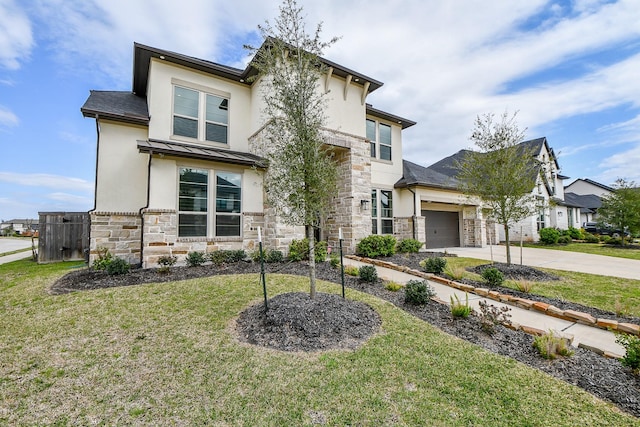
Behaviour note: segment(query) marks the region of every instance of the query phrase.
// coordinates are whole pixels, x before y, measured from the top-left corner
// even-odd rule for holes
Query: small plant
[[[355,277],[359,276],[359,268],[355,266],[349,265],[348,265],[344,267],[344,273],[351,276],[355,276]]]
[[[628,314],[630,310],[629,304],[628,303],[624,303],[620,300],[620,296],[616,294],[614,304],[614,312],[615,312],[617,316],[623,316]]]
[[[108,275],[116,275],[125,274],[129,272],[130,268],[130,264],[124,259],[115,257],[106,266],[105,270]]]
[[[102,247],[98,247],[96,251],[97,251],[98,258],[93,262],[92,267],[94,270],[101,271],[105,270],[108,264],[110,264],[113,258],[108,248]]]
[[[340,265],[340,258],[335,254],[331,254],[330,257],[330,266],[333,268],[338,268]]]
[[[439,257],[431,257],[427,258],[420,262],[420,264],[426,272],[436,274],[442,274],[444,270],[447,263],[446,259]]]
[[[384,286],[385,288],[386,289],[392,292],[397,292],[404,286],[396,282],[390,281],[389,282],[385,282]]]
[[[624,356],[620,360],[623,366],[627,366],[633,370],[635,374],[640,375],[640,337],[633,335],[618,333],[616,336],[616,342],[624,347],[626,351]]]
[[[160,266],[158,270],[159,272],[164,273],[168,273],[170,269],[170,267],[174,265],[177,261],[177,257],[173,256],[165,255],[158,258],[158,263]]]
[[[397,241],[395,237],[390,235],[371,235],[358,242],[356,249],[356,254],[370,258],[391,256],[395,254]]]
[[[518,280],[514,281],[514,285],[517,290],[524,293],[531,293],[534,287],[535,283],[534,281],[523,279]]]
[[[479,303],[479,307],[480,311],[479,316],[482,328],[487,334],[492,335],[495,330],[495,326],[499,324],[506,324],[510,326],[511,322],[510,318],[512,316],[508,313],[511,309],[507,306],[503,306],[499,308],[493,305],[488,304],[486,301],[480,300]]]
[[[494,267],[490,267],[483,270],[481,275],[489,287],[492,288],[501,285],[504,281],[504,276],[501,271]]]
[[[549,245],[553,244],[557,244],[560,237],[560,231],[555,228],[543,228],[539,230],[540,240],[541,243]]]
[[[622,238],[618,237],[612,237],[607,240],[605,240],[605,244],[610,245],[621,246],[623,245],[623,241]]]
[[[551,331],[548,333],[535,337],[533,342],[533,346],[543,358],[551,360],[555,359],[558,356],[570,357],[573,353],[569,348],[569,344],[567,339],[556,335]]]
[[[309,242],[307,238],[300,240],[293,240],[289,247],[289,255],[288,257],[290,261],[299,261],[308,260],[310,251]],[[328,245],[326,241],[316,241],[314,247],[314,256],[315,262],[323,262],[326,260],[328,253]]]
[[[366,265],[359,268],[359,276],[360,280],[361,280],[368,283],[374,283],[377,279],[378,277],[376,267],[372,265]]]
[[[600,241],[600,239],[596,236],[592,234],[588,233],[586,233],[584,237],[584,241],[587,243],[599,243]]]
[[[397,243],[396,248],[397,253],[415,253],[419,252],[420,248],[422,247],[423,243],[415,239],[403,239]]]
[[[465,293],[465,303],[463,304],[460,300],[457,294],[450,296],[450,306],[451,312],[454,318],[466,318],[472,313],[472,309],[469,305],[468,293]],[[453,299],[455,295],[455,300]]]
[[[284,260],[284,256],[282,252],[283,251],[275,250],[270,250],[266,252],[265,261],[268,263],[272,263],[281,262]]]
[[[426,280],[411,280],[406,283],[405,288],[405,302],[417,305],[424,304],[428,302],[430,298],[436,295],[435,291],[429,284]]]
[[[188,253],[186,258],[186,262],[189,267],[196,267],[201,265],[205,263],[207,259],[207,258],[203,252],[201,252],[193,251]]]
[[[581,240],[585,239],[585,234],[583,230],[578,228],[573,227],[569,227],[567,231],[567,233],[572,239],[577,240]]]
[[[455,281],[462,280],[466,275],[466,270],[462,267],[451,267],[448,263],[444,269],[444,274],[452,280],[457,280]]]
[[[214,265],[218,265],[226,263],[230,263],[242,261],[246,256],[245,250],[219,250],[209,253],[208,258]]]
[[[557,243],[560,244],[569,244],[573,241],[571,236],[567,235],[563,235],[559,237]]]

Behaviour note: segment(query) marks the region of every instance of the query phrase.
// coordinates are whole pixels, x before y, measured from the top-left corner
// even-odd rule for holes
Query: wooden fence
[[[39,212],[39,219],[40,227],[39,231],[38,262],[43,263],[77,260],[87,260],[89,245],[89,236],[90,222],[88,212]]]

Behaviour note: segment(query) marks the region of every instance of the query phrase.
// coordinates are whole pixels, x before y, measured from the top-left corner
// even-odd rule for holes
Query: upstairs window
[[[391,126],[368,119],[366,120],[366,136],[371,145],[371,150],[370,154],[372,158],[378,158],[382,160],[392,161],[391,144]]]
[[[228,144],[228,121],[229,99],[224,97],[178,86],[174,86],[173,125],[173,135],[214,142]]]

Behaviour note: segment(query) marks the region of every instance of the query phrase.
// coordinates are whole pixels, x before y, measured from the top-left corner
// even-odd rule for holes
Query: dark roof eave
[[[366,104],[366,113],[369,115],[402,125],[402,130],[412,126],[416,124],[417,122],[394,115],[375,108],[370,104]]]
[[[204,147],[189,146],[188,144],[171,143],[173,142],[150,139],[148,140],[138,140],[137,146],[139,151],[154,154],[161,154],[171,156],[221,162],[246,166],[254,166],[261,169],[265,169],[268,165],[266,159],[246,153],[236,152],[228,150],[221,150]],[[186,147],[191,149],[191,151],[187,151],[172,149],[171,146],[180,147]],[[217,152],[234,155],[235,157],[232,158],[216,155]]]
[[[150,118],[148,117],[125,115],[116,114],[100,111],[82,108],[81,107],[81,111],[84,117],[89,118],[102,119],[106,119],[130,124],[134,124],[148,126],[149,124]]]
[[[408,183],[406,182],[402,182],[402,179],[394,184],[394,188],[402,189],[405,188],[416,187],[433,188],[437,189],[450,190],[458,192],[462,192],[459,188],[455,186],[449,186],[437,184],[431,184],[416,182],[412,182]]]

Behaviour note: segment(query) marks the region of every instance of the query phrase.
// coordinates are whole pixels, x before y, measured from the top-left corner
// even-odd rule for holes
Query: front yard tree
[[[609,226],[622,231],[622,240],[624,244],[625,231],[635,234],[640,232],[640,188],[636,188],[634,182],[629,182],[624,179],[618,179],[614,185],[615,191],[608,195],[602,197],[602,205],[598,210],[598,222],[604,225]]]
[[[532,151],[519,144],[523,139],[525,130],[520,130],[516,121],[517,112],[510,116],[505,111],[499,121],[494,121],[494,114],[485,114],[476,118],[473,131],[470,138],[475,144],[479,151],[469,151],[456,166],[458,171],[457,178],[460,182],[461,190],[468,196],[479,198],[490,211],[489,216],[504,226],[507,261],[511,265],[509,226],[534,214],[539,207],[532,192],[535,187],[539,167]]]
[[[262,153],[270,162],[265,180],[267,202],[288,225],[304,225],[309,242],[310,282],[310,295],[313,299],[316,293],[315,272],[315,230],[330,209],[330,201],[336,190],[337,166],[329,146],[325,144],[322,129],[325,123],[325,93],[321,89],[320,81],[325,68],[320,60],[323,50],[335,42],[336,37],[327,42],[320,41],[322,25],[318,25],[313,35],[306,33],[302,10],[294,0],[285,0],[280,7],[280,14],[272,27],[268,22],[259,28],[265,42],[259,49],[249,47],[254,53],[253,65],[257,68],[264,84],[263,97],[266,122]]]

